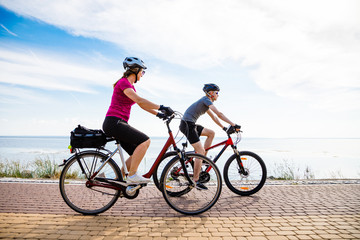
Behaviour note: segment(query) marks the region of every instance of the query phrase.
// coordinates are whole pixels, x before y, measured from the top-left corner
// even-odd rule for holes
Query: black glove
[[[174,114],[174,112],[170,107],[166,107],[162,105],[161,104],[159,110],[166,114],[168,116],[170,116]]]
[[[240,126],[236,124],[234,126],[230,126],[226,131],[229,135],[230,134],[234,133],[238,131],[240,131],[241,126]]]
[[[230,126],[226,131],[228,135],[229,133],[229,135],[235,132],[235,130],[234,126]]]
[[[165,113],[158,112],[156,116],[161,119],[166,120],[167,119],[167,115],[163,114]]]

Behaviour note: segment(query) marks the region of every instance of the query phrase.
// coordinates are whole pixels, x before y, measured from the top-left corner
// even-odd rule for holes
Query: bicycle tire
[[[60,180],[59,182],[61,195],[68,206],[75,211],[85,215],[95,215],[106,211],[114,205],[120,195],[120,190],[94,186],[90,187],[87,187],[88,176],[91,176],[96,169],[100,166],[101,162],[107,159],[107,155],[98,151],[89,150],[87,151],[80,152],[76,158],[76,155],[71,156],[65,165],[61,173]],[[118,166],[113,159],[109,159],[107,163],[97,175],[105,178],[116,180],[122,179],[121,172]],[[85,174],[81,169],[77,159],[81,161]]]
[[[241,174],[238,163],[236,159],[237,155],[233,154],[227,161],[225,164],[223,172],[224,179],[227,186],[231,191],[239,195],[244,196],[248,196],[253,194],[257,192],[262,188],[265,183],[267,175],[266,165],[262,159],[256,154],[252,152],[246,151],[238,152],[245,169],[248,173],[248,175]]]
[[[153,181],[156,187],[161,191],[160,182],[161,175],[164,168],[170,160],[171,160],[178,155],[176,151],[172,151],[170,152],[166,152],[155,169],[152,176],[153,177]]]
[[[180,168],[181,164],[180,157],[178,156],[171,160],[165,167],[161,177],[161,185],[163,196],[169,206],[178,212],[188,215],[194,215],[202,213],[210,209],[216,203],[220,196],[222,188],[222,180],[221,175],[216,165],[209,159],[202,155],[193,153],[191,154],[186,154],[186,158],[198,159],[202,159],[202,169],[204,169],[210,165],[212,169],[209,171],[210,181],[206,183],[208,190],[198,190],[193,184],[193,182],[189,183],[184,174],[183,167]],[[193,166],[190,161],[186,166],[189,176],[193,176]]]

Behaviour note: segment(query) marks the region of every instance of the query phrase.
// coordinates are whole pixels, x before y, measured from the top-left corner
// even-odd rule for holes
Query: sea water
[[[259,155],[264,161],[267,167],[268,172],[268,176],[274,176],[279,173],[279,169],[289,169],[294,173],[295,177],[301,179],[309,175],[309,171],[316,179],[331,178],[360,178],[360,138],[350,139],[318,139],[280,138],[243,138],[237,146],[239,151],[252,151]],[[28,137],[0,136],[0,162],[4,162],[17,161],[24,165],[29,164],[37,159],[50,160],[55,163],[60,164],[65,159],[69,158],[71,154],[68,148],[69,142],[69,137]],[[149,170],[162,148],[166,141],[166,137],[152,137],[150,147],[146,155],[139,168],[140,172],[145,173]],[[230,146],[216,163],[221,172],[226,161],[233,153]],[[208,157],[214,158],[222,148],[222,146],[208,152]],[[115,149],[114,143],[108,143],[105,147],[111,150]],[[220,138],[215,138],[213,144],[227,140]],[[114,159],[120,164],[120,159],[117,155]],[[183,138],[178,144],[181,148],[181,143],[186,141]],[[190,145],[186,150],[193,150]]]

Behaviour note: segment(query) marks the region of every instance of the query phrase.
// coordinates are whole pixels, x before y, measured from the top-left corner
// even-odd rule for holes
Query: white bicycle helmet
[[[134,57],[126,57],[124,61],[123,62],[123,66],[125,70],[132,69],[132,68],[136,68],[147,69],[147,68],[142,60],[138,58]]]

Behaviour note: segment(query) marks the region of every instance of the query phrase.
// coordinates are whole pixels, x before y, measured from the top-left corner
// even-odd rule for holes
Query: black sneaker
[[[205,185],[198,181],[196,183],[196,188],[200,190],[208,190],[208,189]]]

